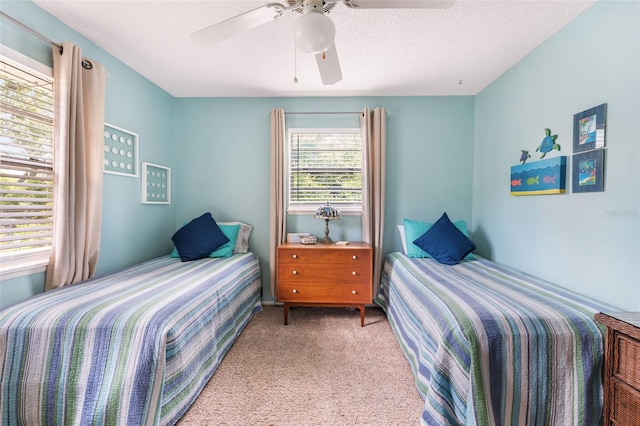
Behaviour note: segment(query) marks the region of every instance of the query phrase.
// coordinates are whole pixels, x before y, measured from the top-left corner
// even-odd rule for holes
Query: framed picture
[[[110,124],[105,123],[104,128],[104,149],[103,172],[107,173],[131,177],[138,177],[138,135],[132,132]]]
[[[606,104],[603,104],[574,115],[573,134],[573,152],[577,153],[605,147],[606,120]]]
[[[572,184],[574,193],[595,192],[600,192],[604,191],[604,149],[599,149],[573,155],[572,168]]]
[[[142,203],[147,204],[171,204],[171,171],[169,167],[162,166],[150,163],[144,162],[142,164]]]
[[[511,169],[510,179],[511,185],[511,195],[516,196],[535,195],[564,194],[566,190],[566,170],[567,156],[559,156],[510,167]]]

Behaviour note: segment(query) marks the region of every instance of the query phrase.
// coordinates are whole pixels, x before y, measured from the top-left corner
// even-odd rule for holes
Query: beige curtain
[[[372,110],[364,109],[361,115],[361,132],[363,136],[363,154],[364,158],[363,171],[363,178],[367,184],[368,191],[363,194],[362,233],[362,239],[373,246],[373,297],[377,296],[382,268],[382,250],[384,226],[385,200],[386,158],[386,113],[384,109],[376,108]]]
[[[54,205],[53,243],[46,278],[46,291],[93,277],[98,260],[101,228],[103,168],[103,142],[106,76],[104,67],[96,62],[83,60],[80,48],[69,43],[63,43],[62,54],[57,47],[53,47],[54,79]]]
[[[286,240],[286,211],[285,188],[284,180],[286,175],[285,152],[286,129],[285,126],[285,113],[283,109],[273,109],[270,114],[271,132],[271,161],[270,184],[270,286],[271,297],[275,297],[276,271],[276,248]]]

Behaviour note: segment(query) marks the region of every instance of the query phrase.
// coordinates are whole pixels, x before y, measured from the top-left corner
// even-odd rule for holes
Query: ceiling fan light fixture
[[[294,25],[294,34],[296,47],[303,52],[312,53],[319,53],[327,50],[334,44],[335,38],[335,26],[331,19],[319,11],[313,10],[308,10],[298,19]]]

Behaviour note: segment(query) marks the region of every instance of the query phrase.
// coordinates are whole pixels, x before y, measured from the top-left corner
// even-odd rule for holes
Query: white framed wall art
[[[103,169],[104,173],[114,174],[131,177],[138,177],[138,134],[110,124],[105,123],[104,128],[104,150]]]
[[[142,162],[142,186],[141,191],[143,204],[171,204],[171,168],[146,162]]]

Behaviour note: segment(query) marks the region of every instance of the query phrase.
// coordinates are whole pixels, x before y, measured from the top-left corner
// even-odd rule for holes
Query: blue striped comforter
[[[38,295],[18,304],[3,309],[0,313],[0,400],[3,425],[83,425],[98,424],[117,425],[174,424],[195,399],[215,370],[225,354],[253,315],[261,310],[260,298],[261,278],[258,258],[248,252],[227,258],[205,259],[183,263],[167,256],[143,263],[114,274]]]
[[[541,280],[481,258],[450,266],[442,265],[431,259],[411,259],[400,253],[392,253],[387,257],[376,302],[386,311],[392,328],[412,369],[418,389],[425,401],[421,424],[430,425],[585,425],[600,424],[602,420],[602,393],[601,372],[603,361],[603,331],[592,319],[596,312],[611,308]]]

